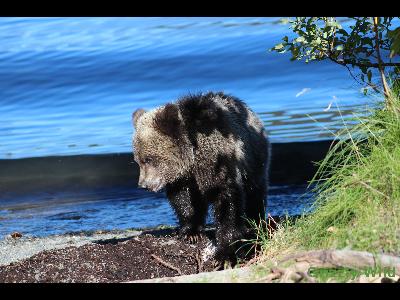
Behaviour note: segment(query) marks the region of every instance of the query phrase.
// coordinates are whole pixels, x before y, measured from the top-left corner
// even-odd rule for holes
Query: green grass
[[[316,201],[311,214],[303,216],[295,222],[289,220],[279,225],[279,229],[271,238],[265,230],[260,229],[258,241],[262,246],[263,257],[268,259],[301,250],[322,249],[344,249],[363,250],[375,253],[381,253],[400,254],[400,106],[400,98],[394,95],[391,99],[391,108],[386,108],[381,104],[364,117],[357,117],[358,124],[351,127],[344,126],[343,130],[337,134],[336,142],[332,146],[325,159],[319,163],[319,169],[312,183],[316,184]]]

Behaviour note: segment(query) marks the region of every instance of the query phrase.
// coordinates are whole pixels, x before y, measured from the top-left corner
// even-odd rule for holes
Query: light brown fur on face
[[[172,182],[178,177],[183,175],[187,167],[184,162],[185,160],[181,154],[181,150],[176,144],[174,140],[158,131],[153,124],[155,114],[163,109],[163,106],[148,112],[139,112],[142,114],[136,119],[135,126],[136,133],[133,139],[135,161],[139,164],[140,170],[139,186],[156,192],[161,190],[167,183]]]
[[[155,166],[153,166],[150,161],[150,163],[143,163],[140,169],[140,173],[138,185],[141,187],[146,188],[154,192],[158,192],[159,191],[165,186],[165,182],[163,181],[162,177]]]

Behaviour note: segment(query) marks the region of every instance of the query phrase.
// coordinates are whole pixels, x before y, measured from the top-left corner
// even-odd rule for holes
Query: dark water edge
[[[178,221],[168,201],[163,193],[150,193],[136,188],[124,188],[109,188],[85,190],[70,192],[35,193],[28,196],[18,198],[18,203],[8,201],[0,206],[0,239],[16,231],[22,233],[23,236],[35,236],[39,237],[53,235],[104,231],[149,229],[164,226],[178,226]],[[307,185],[292,185],[288,186],[270,186],[267,203],[267,213],[273,216],[275,220],[287,215],[294,216],[304,213],[313,202],[313,194],[307,190]],[[209,224],[213,223],[212,207],[210,206],[206,222]]]
[[[0,237],[18,231],[26,235],[41,236],[71,232],[141,228],[149,228],[164,225],[177,226],[177,220],[164,194],[151,192],[137,188],[139,171],[131,153],[47,157],[7,160],[0,160]],[[270,185],[267,204],[267,213],[276,216],[288,215],[292,216],[301,214],[308,210],[313,202],[313,194],[306,184],[312,178],[318,167],[313,163],[322,160],[333,141],[312,142],[272,143],[272,158],[270,176]],[[207,223],[212,222],[212,214],[210,209]]]
[[[16,159],[0,159],[0,180],[1,184],[0,199],[4,199],[14,195],[21,195],[39,190],[74,190],[78,189],[127,186],[136,188],[139,174],[139,170],[132,153],[117,153],[113,154],[80,155],[68,156],[56,156]],[[279,185],[302,184],[311,179],[317,169],[314,163],[324,158],[332,142],[330,139],[326,141],[282,143],[272,143],[272,152],[270,172],[270,185]]]

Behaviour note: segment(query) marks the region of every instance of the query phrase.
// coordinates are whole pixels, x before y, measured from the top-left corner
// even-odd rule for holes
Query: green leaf
[[[399,27],[394,30],[389,32],[388,31],[388,35],[392,40],[392,42],[390,54],[390,58],[393,58],[396,54],[400,54],[400,27]]]
[[[288,18],[281,18],[280,20],[280,24],[284,25],[289,23],[292,21]]]
[[[336,45],[336,50],[341,51],[344,49],[343,45],[338,45],[337,47]]]
[[[339,28],[338,33],[342,35],[347,36],[349,35],[346,30],[342,29],[340,29]]]
[[[391,38],[394,38],[400,34],[400,27],[397,28],[393,30],[389,30],[388,32],[388,36]]]
[[[375,47],[374,46],[372,39],[368,37],[365,38],[365,43],[369,44],[371,47]]]
[[[372,74],[371,70],[368,70],[367,75],[369,83],[370,81],[371,83]]]

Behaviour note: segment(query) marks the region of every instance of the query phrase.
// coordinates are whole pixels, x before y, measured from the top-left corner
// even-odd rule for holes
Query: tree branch
[[[379,23],[378,17],[373,17],[374,28],[375,36],[375,47],[377,55],[378,63],[378,68],[380,72],[382,82],[386,99],[390,98],[389,97],[389,88],[386,82],[386,80],[384,70],[385,65],[384,65],[380,55],[379,42],[380,42],[378,28],[378,21]]]
[[[390,62],[386,63],[382,61],[381,65],[378,63],[361,63],[347,59],[343,59],[339,60],[330,56],[327,57],[329,58],[335,62],[342,65],[346,65],[350,64],[359,67],[368,67],[379,68],[380,66],[384,67],[388,67],[392,66],[396,67],[400,67],[400,63],[392,62]]]

